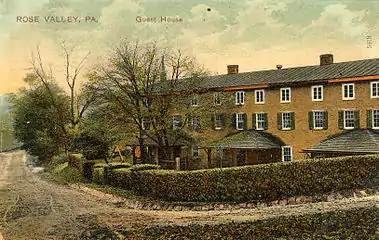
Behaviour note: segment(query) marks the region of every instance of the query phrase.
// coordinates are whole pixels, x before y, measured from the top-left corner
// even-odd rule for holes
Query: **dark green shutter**
[[[252,114],[252,129],[254,130],[257,128],[256,123],[257,125],[256,120],[256,114]]]
[[[211,128],[214,129],[215,129],[216,125],[216,114],[212,114],[211,117]]]
[[[268,115],[269,114],[265,113],[263,115],[264,122],[263,129],[266,130],[268,129]]]
[[[232,129],[236,129],[236,114],[233,114],[232,116],[231,127]]]
[[[173,128],[174,117],[172,116],[171,115],[171,119],[170,124],[171,122],[169,129],[172,130]]]
[[[328,129],[328,111],[324,111],[324,124],[323,128],[324,130]]]
[[[278,113],[277,116],[277,122],[278,130],[282,130],[282,113]]]
[[[188,127],[191,131],[192,127],[192,116],[189,112],[187,115],[187,121]]]
[[[367,110],[366,113],[367,118],[366,119],[367,129],[371,129],[372,127],[372,110]]]
[[[221,124],[222,126],[220,127],[225,128],[226,124],[225,119],[226,114],[221,114]]]
[[[314,116],[312,111],[311,111],[309,112],[308,113],[308,121],[309,129],[311,129],[311,131],[314,127]]]
[[[294,130],[295,128],[295,113],[293,112],[291,112],[291,130]]]
[[[344,129],[344,111],[338,111],[338,128],[340,129]]]
[[[244,124],[243,122],[244,126],[243,129],[246,130],[248,129],[247,116],[247,114],[243,114],[243,118]]]
[[[179,124],[178,125],[180,129],[182,126],[182,118],[183,117],[179,116]]]
[[[354,127],[355,129],[359,129],[360,127],[360,112],[361,111],[357,110],[355,111],[354,112],[354,118],[355,122],[354,123]]]

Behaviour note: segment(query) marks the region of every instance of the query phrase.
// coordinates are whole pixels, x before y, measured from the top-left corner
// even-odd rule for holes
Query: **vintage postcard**
[[[357,0],[207,0],[203,1],[163,0],[0,0],[0,240],[37,239],[379,239],[379,6],[379,1]]]

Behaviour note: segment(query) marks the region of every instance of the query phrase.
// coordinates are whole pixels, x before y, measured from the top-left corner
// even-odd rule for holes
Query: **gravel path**
[[[94,190],[85,191],[67,186],[60,185],[44,180],[39,175],[34,173],[27,167],[25,153],[20,151],[0,155],[0,238],[21,240],[22,239],[84,239],[88,232],[99,228],[124,229],[130,229],[159,225],[185,225],[193,223],[210,224],[232,221],[240,221],[262,219],[285,215],[315,213],[357,207],[379,205],[379,195],[357,198],[347,198],[334,201],[293,205],[281,205],[252,209],[200,211],[152,211],[127,209],[118,205],[120,198]]]

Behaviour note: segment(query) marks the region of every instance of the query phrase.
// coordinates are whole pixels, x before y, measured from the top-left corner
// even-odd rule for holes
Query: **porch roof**
[[[379,131],[370,129],[357,129],[355,130],[349,130],[328,138],[324,140],[317,145],[312,148],[304,150],[304,152],[326,152],[355,153],[379,153]]]
[[[239,132],[230,136],[228,136],[218,141],[209,144],[206,148],[220,148],[241,149],[267,149],[280,148],[285,145],[284,142],[277,137],[271,134],[265,132],[252,130],[246,130],[248,131]]]
[[[168,143],[170,147],[184,146],[187,145],[193,141],[188,137],[188,136],[172,134],[169,134],[167,138],[168,139]],[[153,137],[144,136],[144,145],[147,146],[158,146],[158,142],[156,137],[152,138]],[[126,146],[138,146],[140,145],[138,140],[135,141],[131,142],[130,142],[125,145]]]

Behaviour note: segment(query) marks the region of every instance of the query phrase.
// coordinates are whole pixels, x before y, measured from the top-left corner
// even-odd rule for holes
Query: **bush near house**
[[[186,226],[172,226],[148,228],[142,231],[129,232],[127,236],[130,239],[197,239],[200,235],[202,239],[299,239],[378,239],[379,235],[378,223],[379,221],[379,207],[374,207],[360,208],[322,213],[302,215],[283,216],[251,222],[234,222],[211,225],[205,224],[206,225],[193,224]]]
[[[212,169],[192,171],[157,170],[133,171],[129,169],[120,169],[108,170],[105,175],[103,170],[96,169],[93,181],[98,182],[104,182],[104,176],[110,185],[116,186],[135,191],[139,194],[161,200],[176,201],[222,201],[235,202],[258,201],[271,201],[301,195],[315,195],[326,192],[344,190],[363,187],[373,184],[378,185],[379,161],[379,156],[355,156],[325,159],[296,161],[220,169]]]

